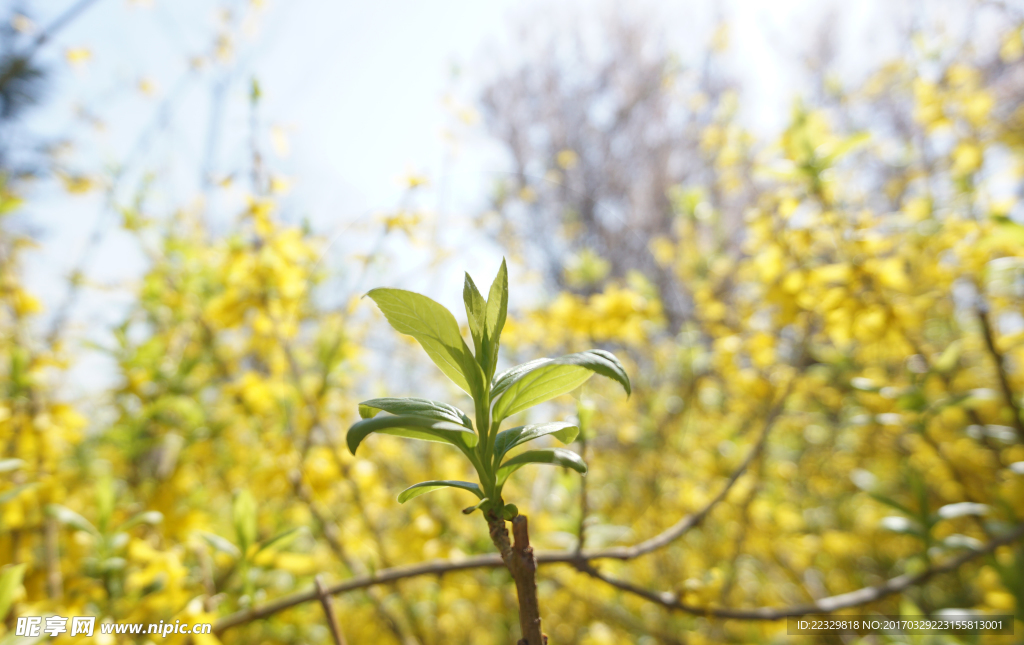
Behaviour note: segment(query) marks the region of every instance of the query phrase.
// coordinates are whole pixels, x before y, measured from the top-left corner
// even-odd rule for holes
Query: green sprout
[[[596,373],[615,380],[630,394],[630,380],[618,359],[608,351],[593,349],[556,358],[540,358],[511,368],[495,376],[501,333],[506,320],[508,301],[507,267],[504,260],[485,300],[467,272],[463,293],[474,349],[463,340],[457,320],[444,306],[420,294],[398,289],[377,288],[367,294],[378,305],[393,328],[416,339],[439,369],[474,400],[475,425],[468,415],[450,404],[417,398],[377,398],[359,404],[360,420],[348,430],[347,444],[353,455],[366,436],[376,433],[451,444],[461,451],[475,468],[480,483],[450,480],[437,480],[418,483],[399,493],[400,504],[426,493],[446,487],[467,490],[477,496],[479,503],[462,511],[467,514],[479,509],[489,518],[512,520],[518,513],[517,507],[502,500],[502,490],[510,475],[527,464],[544,464],[568,467],[585,476],[588,468],[578,454],[563,448],[536,449],[509,456],[511,449],[537,438],[550,435],[567,445],[575,440],[580,428],[569,422],[534,423],[500,431],[502,423],[512,415],[576,389]]]

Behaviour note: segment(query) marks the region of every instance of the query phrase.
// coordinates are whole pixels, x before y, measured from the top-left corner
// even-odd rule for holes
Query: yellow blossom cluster
[[[618,284],[610,284],[602,291],[586,297],[563,291],[547,306],[540,310],[532,311],[522,319],[513,319],[508,322],[505,334],[507,343],[513,347],[520,344],[552,348],[580,347],[592,342],[605,343],[610,342],[641,346],[664,323],[660,301],[648,289],[640,290]]]
[[[596,384],[508,421],[575,418],[589,476],[541,467],[509,482],[508,498],[522,500],[536,551],[589,554],[672,534],[639,557],[604,557],[584,566],[543,563],[538,574],[543,624],[553,643],[782,642],[785,622],[714,618],[724,608],[793,608],[925,572],[917,584],[848,609],[847,613],[926,614],[949,608],[1015,616],[1016,637],[985,635],[965,642],[1008,645],[1024,631],[1024,547],[1019,539],[994,546],[1024,521],[1024,226],[1016,193],[1000,192],[1007,176],[1019,186],[1024,152],[1016,109],[1002,110],[991,69],[960,56],[928,75],[914,59],[896,62],[830,105],[796,104],[784,133],[764,146],[734,120],[738,96],[726,96],[698,139],[706,180],[670,189],[659,234],[643,241],[651,256],[626,271],[589,249],[584,222],[566,228],[567,248],[584,249],[564,263],[564,288],[529,309],[513,294],[503,344],[527,360],[596,346],[614,348],[635,382],[628,401]],[[6,178],[0,185],[0,644],[9,642],[14,616],[94,615],[108,620],[213,622],[243,615],[236,625],[192,643],[331,643],[319,602],[253,616],[246,611],[311,588],[317,574],[332,583],[437,558],[460,570],[406,578],[337,596],[335,607],[348,643],[507,643],[517,639],[514,592],[504,569],[461,566],[493,548],[459,491],[438,492],[399,506],[396,492],[420,480],[469,478],[460,455],[444,446],[377,437],[372,460],[351,456],[342,440],[362,398],[377,389],[408,397],[445,386],[421,378],[426,361],[405,344],[379,346],[371,328],[382,322],[354,299],[333,310],[317,298],[327,279],[320,238],[281,221],[271,200],[254,197],[227,235],[213,236],[198,213],[182,211],[163,219],[125,209],[123,227],[144,249],[159,241],[128,311],[102,347],[113,381],[96,402],[69,401],[59,388],[68,359],[59,335],[39,334],[40,303],[25,290],[19,256],[32,245],[6,219],[21,203]],[[420,216],[406,210],[383,220],[384,235],[404,236]],[[567,173],[588,161],[565,149],[551,163]],[[601,582],[595,572],[652,592],[654,600]],[[1020,66],[1021,56],[1004,44],[1001,64]],[[519,199],[536,205],[545,195],[524,189]],[[670,598],[688,606],[689,612],[660,607]],[[456,391],[436,396],[465,406]],[[54,643],[93,642],[63,634]],[[98,643],[146,642],[123,636]]]
[[[908,98],[923,137],[955,135],[955,143],[927,165],[911,160],[877,179],[864,170],[894,147],[884,133],[836,125],[833,113],[799,104],[772,155],[762,160],[757,198],[742,212],[742,235],[727,236],[725,207],[714,195],[735,194],[734,176],[720,172],[712,186],[681,186],[669,195],[675,209],[672,233],[650,240],[651,258],[683,286],[688,302],[678,332],[650,326],[645,336],[611,336],[589,318],[594,299],[563,292],[518,322],[516,340],[546,350],[553,341],[567,349],[603,340],[627,347],[642,383],[628,404],[591,392],[599,411],[587,458],[594,462],[586,487],[593,524],[640,540],[707,506],[740,467],[744,473],[698,527],[655,556],[601,569],[653,590],[670,590],[694,607],[775,607],[805,603],[877,584],[900,573],[917,573],[983,545],[1024,518],[1024,317],[1024,225],[1008,216],[1015,203],[991,199],[989,180],[1008,174],[1021,181],[1020,147],[993,118],[993,98],[982,70],[954,62],[938,82],[925,83],[900,65],[886,70],[850,101],[871,102],[883,91]],[[586,630],[564,629],[561,639],[617,643],[640,633],[687,633],[687,642],[761,642],[776,639],[786,626],[738,621],[714,622],[663,612],[653,615],[644,600],[622,595],[573,574],[558,579],[580,599],[607,612]],[[868,606],[879,613],[921,614],[948,607],[1014,615],[1022,628],[1024,549],[1018,544],[997,548],[992,558],[965,565],[958,577],[938,576],[920,588]],[[704,143],[710,162],[733,143],[713,128]],[[988,172],[988,151],[1001,146],[1014,150],[1015,157]],[[866,181],[878,181],[885,190],[864,191]],[[1010,637],[984,636],[982,642],[1012,642]],[[518,327],[544,329],[531,336]]]

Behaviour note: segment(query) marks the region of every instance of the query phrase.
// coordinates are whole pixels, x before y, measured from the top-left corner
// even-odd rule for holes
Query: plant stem
[[[522,638],[517,645],[546,645],[548,639],[541,631],[541,624],[535,576],[537,565],[529,539],[527,517],[521,514],[512,520],[515,545],[510,543],[509,536],[504,520],[489,514],[487,519],[491,537],[516,585],[519,605],[519,613]]]
[[[1006,403],[1009,407],[1012,414],[1013,426],[1017,433],[1019,440],[1024,441],[1024,422],[1021,417],[1021,410],[1010,383],[1003,354],[998,348],[989,317],[989,307],[983,300],[979,299],[976,309],[981,326],[986,347],[996,366],[996,375]]]
[[[345,638],[340,628],[334,608],[331,596],[322,580],[322,576],[318,575],[314,580],[319,598],[322,605],[331,634],[335,645],[347,645]]]
[[[63,594],[63,581],[60,563],[59,540],[59,526],[56,518],[48,518],[44,525],[44,543],[47,572],[47,586],[48,594],[51,599],[60,599]]]

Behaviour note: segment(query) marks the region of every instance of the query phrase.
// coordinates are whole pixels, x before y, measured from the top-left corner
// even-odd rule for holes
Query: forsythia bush
[[[1021,107],[1002,112],[981,71],[957,62],[936,80],[925,80],[908,64],[888,65],[848,100],[886,95],[909,104],[924,141],[834,122],[828,110],[798,104],[786,132],[748,168],[739,166],[752,139],[726,118],[709,125],[701,154],[720,170],[716,186],[680,186],[672,194],[672,234],[649,240],[650,254],[685,290],[680,295],[661,292],[651,276],[599,277],[587,294],[565,291],[532,311],[511,309],[503,343],[522,357],[553,356],[594,346],[614,348],[635,380],[631,399],[596,381],[576,400],[564,396],[554,404],[578,418],[588,477],[555,469],[525,470],[508,484],[541,553],[641,544],[723,495],[691,529],[639,559],[596,559],[590,564],[604,574],[672,598],[695,611],[673,611],[564,564],[542,564],[538,577],[545,628],[553,643],[782,642],[786,623],[715,618],[713,609],[799,606],[940,566],[1019,528],[1024,511],[1024,236],[1018,198],[999,198],[997,183],[1024,177]],[[87,420],[59,390],[70,352],[59,341],[37,333],[38,302],[22,288],[19,260],[30,240],[4,230],[0,243],[0,447],[0,614],[0,643],[12,642],[16,615],[94,615],[118,621],[212,622],[311,586],[316,573],[333,582],[434,558],[458,562],[492,550],[458,492],[441,492],[401,506],[394,496],[411,483],[469,473],[457,450],[383,437],[370,457],[352,457],[342,441],[376,368],[395,374],[424,359],[405,345],[384,366],[363,356],[365,305],[334,312],[317,301],[322,240],[277,220],[272,202],[255,198],[231,235],[214,238],[195,213],[183,212],[159,230],[125,220],[152,258],[129,312],[104,347],[117,366],[118,383],[103,402],[106,415]],[[337,597],[338,619],[349,643],[511,643],[516,637],[515,599],[502,569],[472,568],[363,588]],[[1016,636],[984,636],[981,643],[1018,643],[1024,630],[1024,547],[1019,539],[849,613],[924,614],[949,607],[1016,616]],[[315,600],[201,637],[195,643],[330,642],[321,607]],[[739,223],[724,221],[712,196],[739,190],[737,177],[750,173],[764,188]],[[18,185],[6,180],[0,191],[0,226],[18,206]],[[669,296],[688,302],[685,320],[671,327],[663,310]],[[1019,66],[1023,48],[1004,47],[1005,64]],[[97,642],[146,642],[142,637],[96,636]]]

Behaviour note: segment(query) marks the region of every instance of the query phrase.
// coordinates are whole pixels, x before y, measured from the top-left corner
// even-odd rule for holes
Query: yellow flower
[[[73,47],[65,50],[65,58],[72,66],[82,66],[92,58],[92,51],[85,47]]]
[[[981,167],[983,159],[983,153],[981,148],[977,143],[969,141],[962,141],[957,145],[952,154],[953,165],[952,171],[955,176],[963,176],[974,173]]]
[[[568,149],[565,149],[558,152],[556,156],[556,162],[558,166],[564,170],[569,170],[575,167],[579,162],[579,158],[576,152]]]

